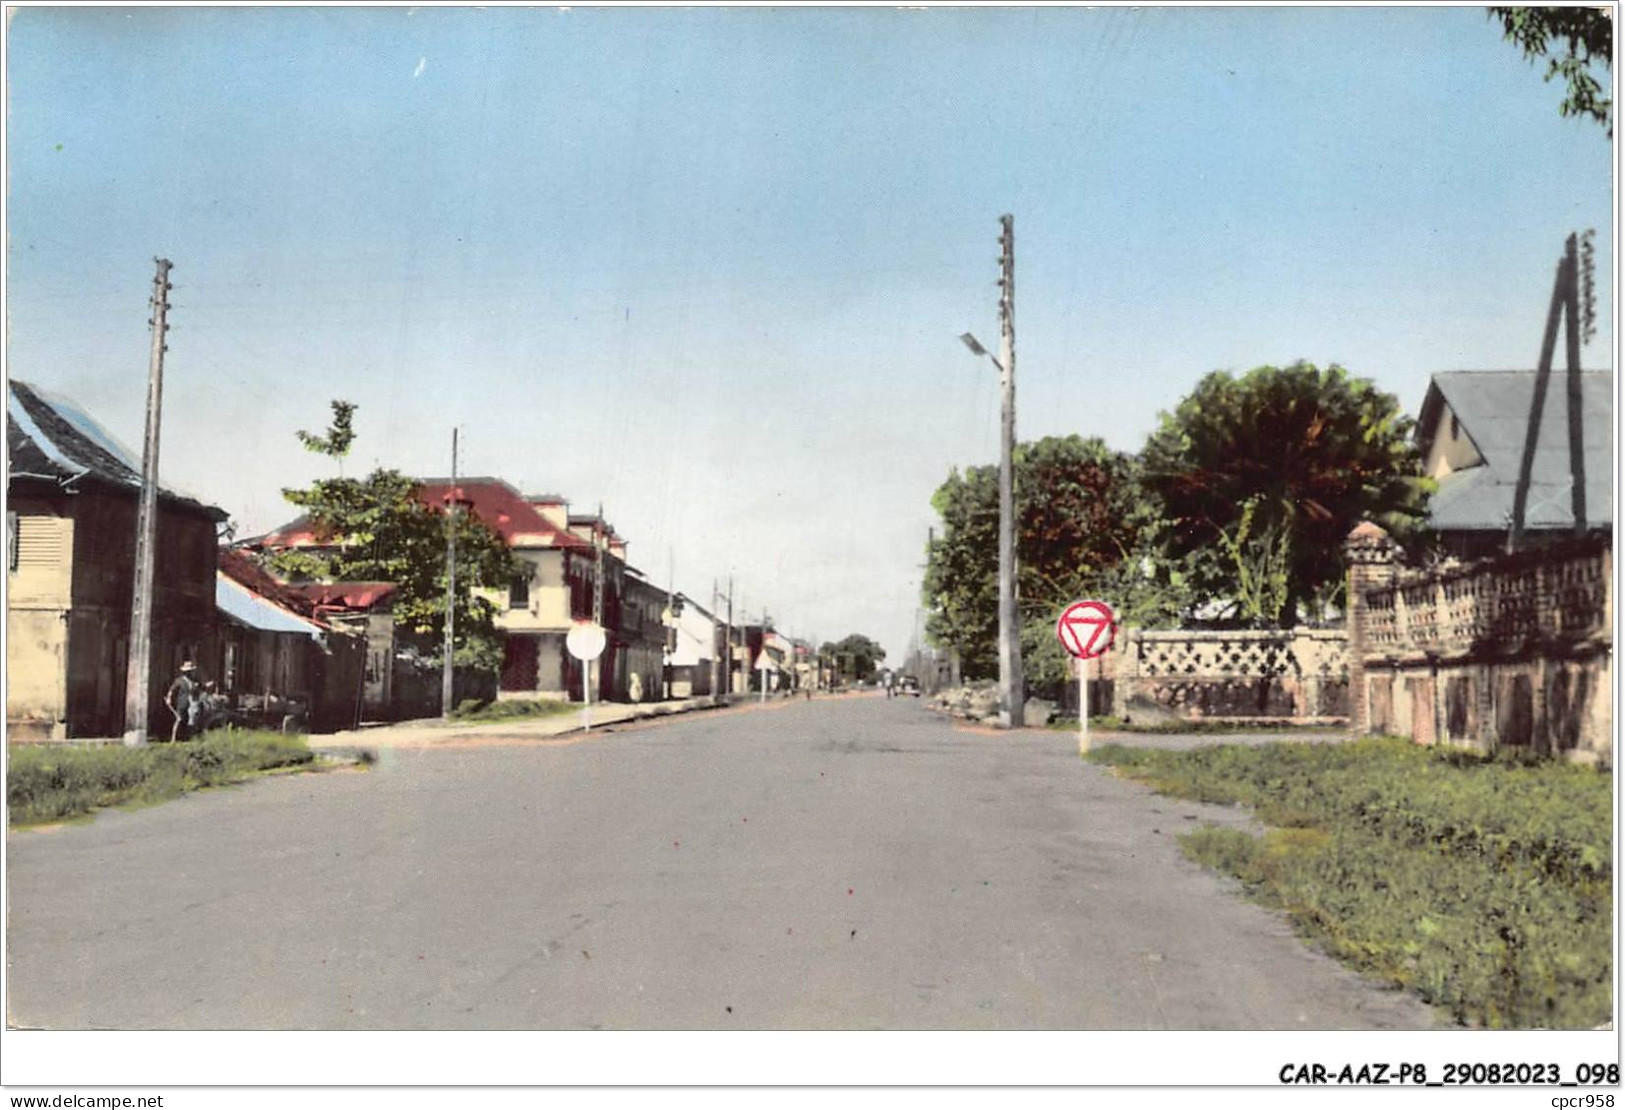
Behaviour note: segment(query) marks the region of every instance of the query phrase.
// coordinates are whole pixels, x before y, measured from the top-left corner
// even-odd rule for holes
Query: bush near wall
[[[1612,1010],[1612,787],[1609,775],[1570,765],[1528,765],[1386,738],[1337,745],[1281,744],[1254,747],[1224,746],[1178,752],[1105,747],[1090,755],[1159,790],[1194,800],[1251,806],[1271,828],[1261,839],[1235,829],[1203,828],[1181,838],[1187,856],[1239,878],[1259,900],[1282,909],[1337,957],[1419,994],[1463,1024],[1499,1028],[1590,1028],[1610,1020]]]
[[[52,821],[87,813],[97,808],[124,803],[162,801],[195,789],[238,781],[260,771],[309,764],[315,757],[301,738],[270,731],[219,730],[182,744],[157,744],[139,748],[119,746],[15,745],[8,752],[7,790],[9,821],[14,825]]]

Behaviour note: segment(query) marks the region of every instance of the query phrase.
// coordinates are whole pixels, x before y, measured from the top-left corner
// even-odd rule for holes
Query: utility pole
[[[1558,264],[1531,401],[1524,445],[1514,497],[1512,519],[1507,542],[1507,552],[1517,551],[1523,543],[1528,495],[1560,322],[1565,326],[1568,397],[1568,423],[1572,488],[1571,501],[1575,534],[1584,534],[1586,512],[1584,482],[1583,432],[1580,366],[1580,328],[1577,236],[1572,234],[1566,239],[1564,255]]]
[[[151,303],[151,343],[143,461],[143,477],[137,517],[131,627],[126,675],[126,729],[123,739],[126,746],[145,746],[148,741],[150,702],[152,608],[154,597],[154,566],[156,545],[163,360],[166,345],[170,260],[157,258]]]
[[[662,699],[669,699],[672,695],[671,671],[673,654],[676,646],[677,632],[677,615],[675,610],[674,565],[674,548],[668,546],[668,581],[667,610],[669,623],[663,623],[663,642],[665,646],[662,673]]]
[[[718,618],[719,598],[718,580],[714,576],[710,607],[712,630],[712,649],[713,653],[711,691],[714,699],[721,693],[720,687],[721,661],[717,634],[720,630],[720,622]]]
[[[1002,395],[1002,425],[999,482],[999,639],[1001,727],[1023,727],[1025,694],[1020,651],[1014,527],[1014,489],[1013,456],[1016,422],[1014,292],[1014,244],[1013,215],[1001,215],[1000,363]]]
[[[1587,530],[1587,517],[1584,459],[1583,404],[1580,356],[1582,321],[1580,306],[1580,265],[1576,256],[1576,235],[1570,234],[1566,246],[1570,275],[1566,307],[1567,321],[1565,330],[1568,397],[1568,423],[1572,489],[1571,504],[1574,535],[1583,536]],[[1585,277],[1588,299],[1588,313],[1584,328],[1589,331],[1592,271],[1591,241],[1588,231],[1586,243],[1586,266]]]
[[[456,534],[459,491],[457,487],[457,450],[458,430],[454,426],[452,438],[451,479],[447,503],[447,587],[445,609],[443,646],[442,717],[450,720],[454,707],[454,638],[456,571]]]
[[[726,622],[725,647],[726,660],[724,664],[726,693],[730,696],[733,692],[733,664],[734,660],[732,639],[733,628],[734,581],[731,573],[728,582],[727,624]]]
[[[602,628],[603,622],[603,561],[602,556],[603,534],[603,507],[600,501],[593,527],[593,540],[595,556],[594,567],[594,587],[593,622]]]

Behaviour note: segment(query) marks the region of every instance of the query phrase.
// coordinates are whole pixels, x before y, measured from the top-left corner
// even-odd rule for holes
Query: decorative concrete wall
[[[1150,631],[1129,629],[1122,631],[1102,670],[1111,678],[1113,715],[1132,717],[1149,709],[1189,719],[1254,719],[1341,723],[1348,714],[1348,671],[1345,633],[1341,630],[1227,631]]]
[[[1349,641],[1353,729],[1358,733],[1388,733],[1412,737],[1419,743],[1451,742],[1491,751],[1506,744],[1585,762],[1611,762],[1612,550],[1608,537],[1584,538],[1504,557],[1425,570],[1403,567],[1396,546],[1381,528],[1365,522],[1346,541],[1349,567]]]

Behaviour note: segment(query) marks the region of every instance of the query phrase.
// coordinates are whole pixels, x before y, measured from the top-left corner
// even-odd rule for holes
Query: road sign
[[[605,630],[599,625],[589,622],[577,622],[567,634],[566,641],[567,651],[575,658],[582,661],[596,660],[604,651],[607,641]]]
[[[1079,659],[1091,659],[1104,654],[1111,648],[1114,637],[1115,614],[1107,603],[1096,600],[1082,600],[1072,604],[1063,612],[1057,624],[1057,635],[1062,645],[1070,654]]]

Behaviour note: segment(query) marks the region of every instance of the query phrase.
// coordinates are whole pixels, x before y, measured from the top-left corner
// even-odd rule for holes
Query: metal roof
[[[10,477],[46,480],[66,486],[85,481],[138,493],[143,483],[139,464],[118,441],[71,401],[50,395],[27,383],[12,378],[8,385],[7,424],[8,454]],[[227,519],[227,512],[197,499],[160,487],[158,496],[168,504],[198,511],[218,522]]]
[[[321,643],[326,628],[277,605],[236,581],[223,572],[219,572],[216,583],[216,604],[219,611],[237,623],[261,631],[304,634]]]
[[[1420,412],[1419,445],[1424,455],[1430,449],[1442,406],[1449,408],[1484,460],[1484,464],[1453,472],[1442,479],[1431,506],[1432,525],[1441,531],[1502,530],[1509,527],[1537,372],[1533,371],[1457,371],[1434,374]],[[1568,389],[1565,371],[1553,370],[1548,383],[1531,474],[1525,526],[1534,529],[1560,529],[1573,527],[1568,424]],[[1581,392],[1587,525],[1609,527],[1613,518],[1613,374],[1607,370],[1581,373]]]

